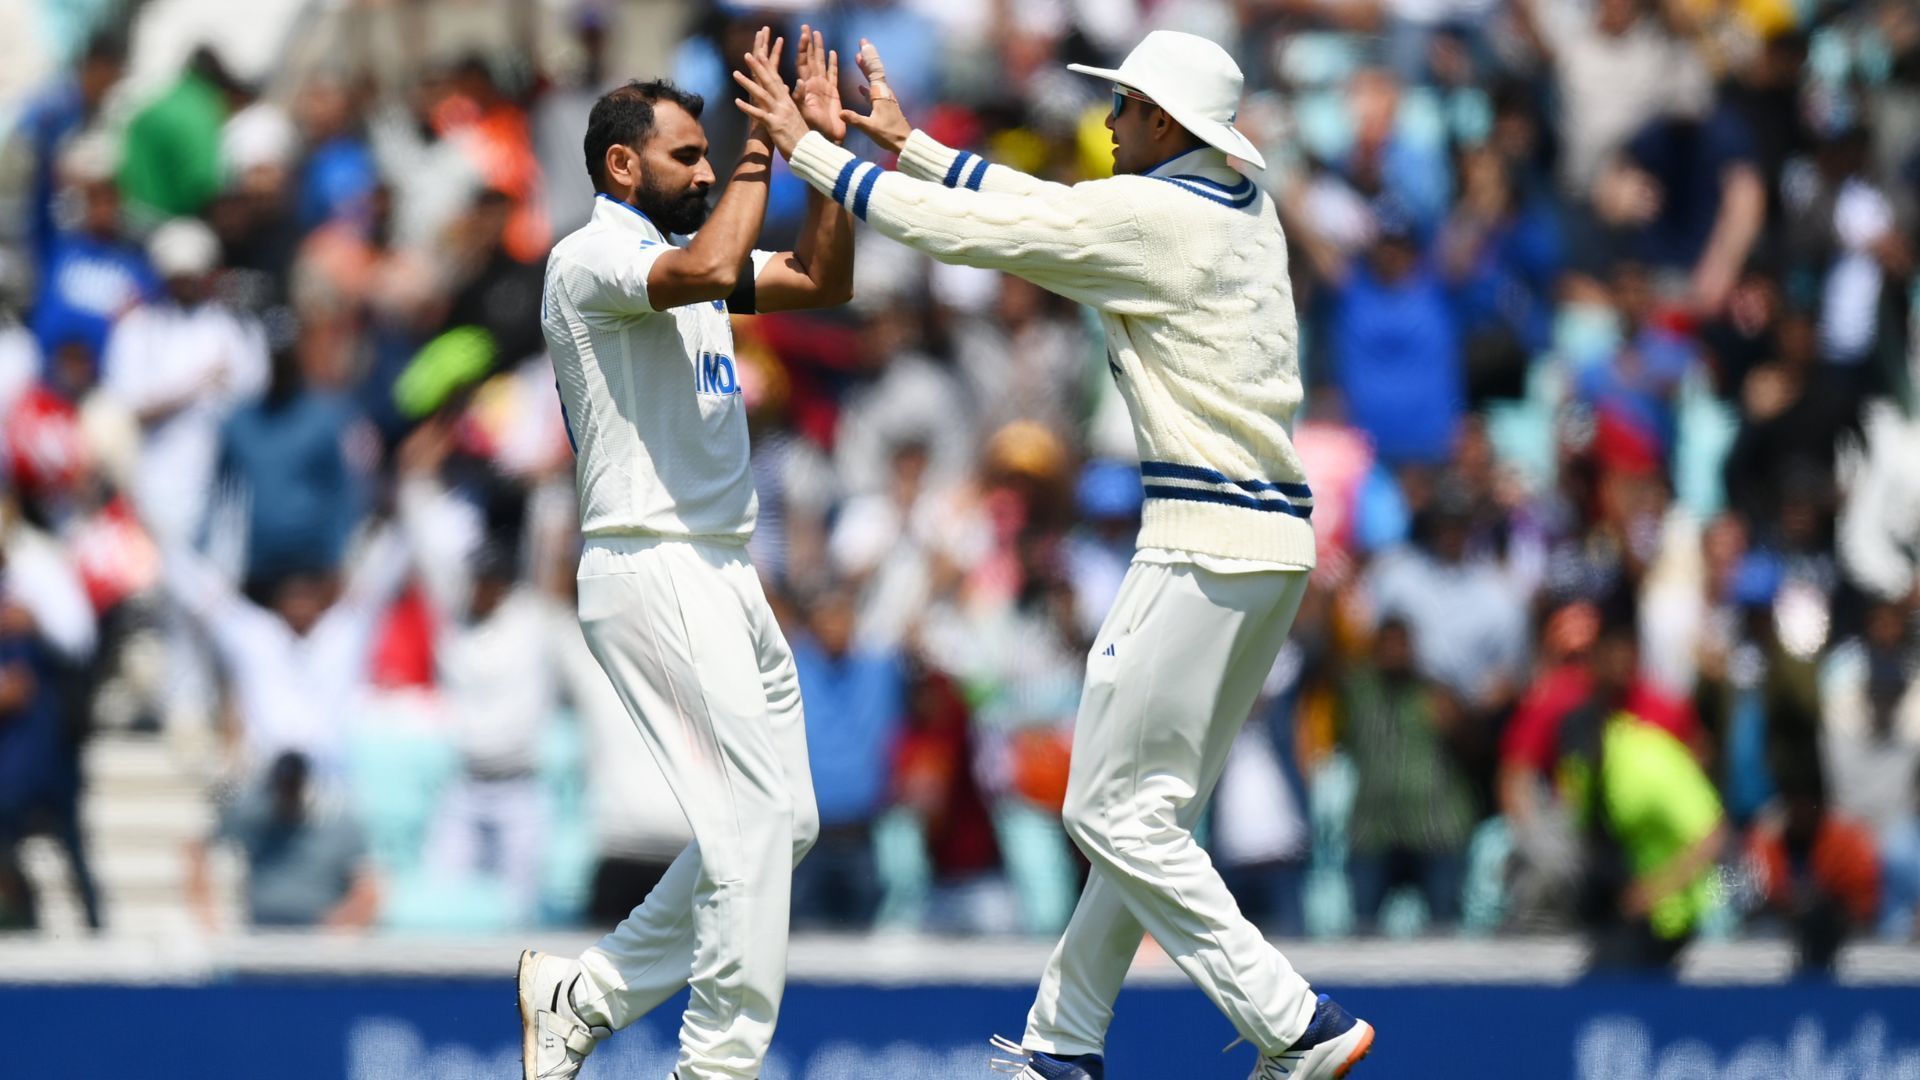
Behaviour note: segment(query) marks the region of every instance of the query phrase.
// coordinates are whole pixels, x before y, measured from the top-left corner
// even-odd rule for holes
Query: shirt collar
[[[645,213],[629,204],[621,202],[604,193],[596,193],[593,220],[638,233],[646,239],[656,242],[667,242],[667,238]]]
[[[1145,171],[1142,175],[1158,178],[1167,178],[1177,176],[1201,176],[1228,186],[1238,185],[1245,177],[1232,168],[1225,153],[1210,146],[1200,146],[1172,157]]]

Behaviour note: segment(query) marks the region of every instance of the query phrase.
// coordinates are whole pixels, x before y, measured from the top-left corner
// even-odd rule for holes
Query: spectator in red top
[[[1879,910],[1880,866],[1872,834],[1864,825],[1829,809],[1818,763],[1800,757],[1779,776],[1780,800],[1756,825],[1749,839],[1748,857],[1762,896],[1763,909],[1786,920],[1795,940],[1800,970],[1804,973],[1830,973],[1841,944],[1850,933],[1873,927]]]
[[[1510,892],[1515,921],[1523,925],[1544,920],[1537,928],[1551,927],[1564,917],[1579,878],[1580,839],[1550,792],[1563,720],[1594,697],[1596,683],[1593,656],[1602,614],[1594,603],[1580,599],[1557,608],[1547,618],[1543,634],[1540,672],[1513,712],[1499,747],[1498,800],[1514,836],[1515,858]],[[1624,709],[1672,734],[1699,754],[1704,741],[1692,707],[1661,693],[1642,668],[1625,691]]]
[[[1548,661],[1519,703],[1500,742],[1501,799],[1504,812],[1518,823],[1529,818],[1533,809],[1528,781],[1538,783],[1552,769],[1560,724],[1565,716],[1592,696],[1594,682],[1591,654],[1601,615],[1591,602],[1575,601],[1556,610],[1547,621],[1545,636]],[[1698,752],[1701,745],[1701,730],[1691,704],[1666,696],[1641,673],[1627,691],[1626,709],[1642,720],[1666,730]]]
[[[902,865],[885,851],[881,857],[888,896],[881,913],[881,925],[904,923],[910,927],[937,932],[979,933],[994,916],[984,911],[980,896],[1002,863],[990,811],[973,772],[975,748],[967,702],[952,678],[916,659],[913,666],[905,726],[892,751],[894,798],[919,824],[924,846],[920,857]]]

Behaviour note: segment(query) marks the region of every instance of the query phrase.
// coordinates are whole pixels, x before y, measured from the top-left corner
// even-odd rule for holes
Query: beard
[[[691,186],[678,192],[670,192],[656,185],[650,173],[643,172],[641,183],[635,193],[634,204],[665,233],[672,235],[689,235],[697,231],[705,222],[710,212],[705,189]]]

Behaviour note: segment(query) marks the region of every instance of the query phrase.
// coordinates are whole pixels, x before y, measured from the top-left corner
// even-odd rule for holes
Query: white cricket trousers
[[[1308,584],[1306,571],[1213,572],[1192,563],[1134,562],[1092,649],[1074,735],[1069,782],[1063,814],[1067,831],[1092,864],[1088,883],[1043,976],[1024,1039],[1026,1048],[1067,1056],[1102,1052],[1115,1000],[1145,931],[1264,1055],[1282,1052],[1303,1034],[1314,1012],[1315,995],[1306,982],[1244,916],[1192,832],[1222,772],[1225,758],[1286,638]]]
[[[808,763],[799,688],[792,656],[742,546],[669,539],[594,539],[583,552],[578,579],[579,618],[587,643],[621,697],[687,817],[694,838],[639,907],[613,931],[580,957],[584,976],[574,998],[584,1018],[618,1030],[689,985],[692,993],[681,1028],[680,1080],[758,1077],[775,1025],[785,983],[792,867],[818,836],[818,820]]]

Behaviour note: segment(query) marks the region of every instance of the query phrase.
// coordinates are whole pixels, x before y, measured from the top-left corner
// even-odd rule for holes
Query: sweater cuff
[[[899,156],[899,168],[904,174],[923,180],[940,183],[949,188],[965,187],[971,190],[979,190],[988,166],[987,160],[969,151],[950,149],[919,128],[912,131]]]
[[[866,216],[867,204],[873,187],[884,170],[879,166],[859,160],[849,151],[834,144],[819,132],[809,132],[796,146],[789,162],[792,172],[864,221]]]
[[[902,173],[920,180],[945,183],[950,187],[954,185],[946,180],[950,172],[958,168],[957,162],[966,154],[946,146],[921,129],[915,128],[910,133],[898,157],[898,168]]]

